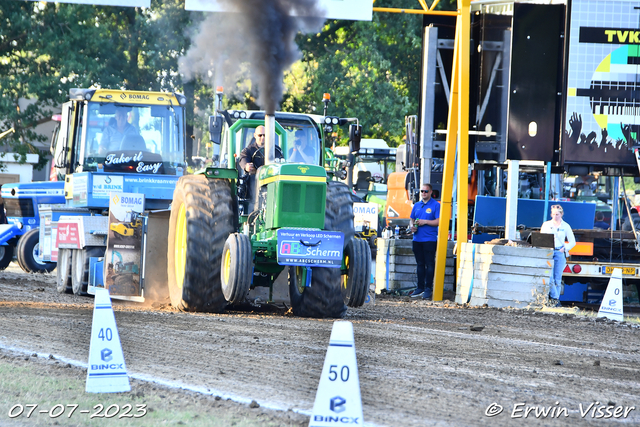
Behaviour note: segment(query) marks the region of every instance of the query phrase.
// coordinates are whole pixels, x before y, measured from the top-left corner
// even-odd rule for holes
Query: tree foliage
[[[177,71],[177,59],[189,45],[185,29],[190,25],[190,13],[184,10],[184,0],[154,0],[150,9],[135,8],[101,7],[85,5],[23,1],[7,1],[0,3],[0,87],[2,96],[0,100],[0,132],[12,127],[17,131],[0,142],[5,151],[15,151],[23,155],[30,153],[41,154],[39,168],[47,162],[44,154],[32,142],[47,140],[48,136],[36,134],[35,126],[49,119],[52,111],[67,99],[71,87],[99,87],[141,90],[175,90],[182,86]],[[29,106],[23,107],[24,100],[29,100]]]
[[[204,15],[184,11],[184,0],[152,0],[151,8],[112,7],[29,1],[2,1],[0,7],[0,132],[13,127],[17,131],[0,141],[0,150],[40,154],[33,142],[46,140],[49,135],[38,135],[33,129],[48,118],[67,99],[71,87],[96,87],[138,90],[164,90],[185,92],[194,110],[202,112],[201,118],[188,116],[188,123],[205,129],[207,116],[214,102],[213,89],[203,76],[184,83],[178,71],[178,61],[189,49],[191,32]],[[286,92],[280,107],[286,111],[322,114],[322,94],[328,92],[333,96],[328,114],[359,118],[367,137],[382,138],[392,143],[399,143],[404,133],[404,116],[418,113],[422,47],[422,20],[421,15],[374,13],[372,22],[328,20],[319,34],[298,35],[297,41],[302,57],[284,77]],[[224,105],[233,108],[256,108],[257,93],[246,72],[246,64],[238,64],[238,76],[243,76]],[[375,5],[383,7],[418,7],[417,0],[378,0]],[[442,0],[440,7],[451,8],[452,0]],[[41,155],[41,166],[47,162],[45,156]],[[211,41],[211,50],[215,48],[217,41]],[[34,101],[27,105],[23,100]]]

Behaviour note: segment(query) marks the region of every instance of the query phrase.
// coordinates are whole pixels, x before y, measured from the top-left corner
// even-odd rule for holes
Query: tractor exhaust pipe
[[[265,116],[265,165],[275,163],[275,115],[266,113]]]

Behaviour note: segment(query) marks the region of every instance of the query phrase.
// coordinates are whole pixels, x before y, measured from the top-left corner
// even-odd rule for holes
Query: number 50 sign
[[[335,426],[337,422],[359,425],[363,425],[363,416],[353,330],[352,323],[344,321],[336,321],[333,325],[330,341],[323,368],[309,425],[313,427]]]

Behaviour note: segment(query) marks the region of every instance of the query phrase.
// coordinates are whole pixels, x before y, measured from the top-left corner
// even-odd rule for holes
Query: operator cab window
[[[184,136],[180,133],[182,117],[182,107],[159,105],[130,105],[90,102],[88,106],[87,130],[85,135],[86,145],[84,152],[83,171],[96,171],[99,164],[104,164],[105,172],[112,171],[163,174],[174,175],[179,168],[184,169]],[[126,157],[132,160],[125,164],[116,160]]]

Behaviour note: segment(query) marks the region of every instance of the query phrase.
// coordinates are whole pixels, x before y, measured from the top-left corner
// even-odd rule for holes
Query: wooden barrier
[[[525,307],[533,303],[540,303],[545,301],[549,290],[549,278],[553,264],[553,251],[545,248],[504,246],[487,244],[461,243],[458,249],[457,256],[459,260],[459,265],[456,288],[456,303],[468,303],[473,306],[487,304],[493,307]]]

